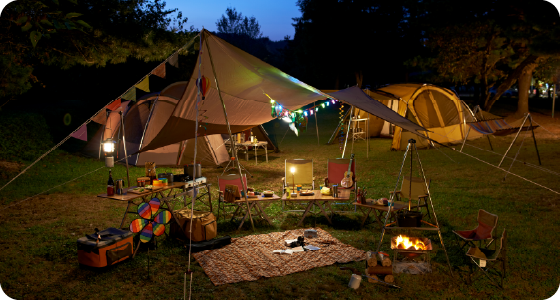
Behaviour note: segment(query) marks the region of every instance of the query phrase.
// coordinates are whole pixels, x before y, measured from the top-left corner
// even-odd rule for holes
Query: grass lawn
[[[433,272],[427,275],[396,274],[396,283],[403,289],[394,289],[363,281],[358,291],[347,288],[350,272],[338,270],[338,264],[280,277],[264,278],[251,282],[214,286],[195,260],[190,261],[193,268],[192,299],[242,299],[249,298],[272,299],[315,299],[320,298],[359,299],[509,298],[514,299],[547,299],[557,292],[560,281],[560,195],[511,175],[504,180],[504,172],[460,153],[444,148],[440,150],[420,150],[419,155],[427,177],[431,179],[431,194],[455,277],[450,277],[445,257],[436,234],[422,233],[433,240],[436,250],[431,253]],[[108,173],[104,168],[31,199],[22,200],[103,166],[102,162],[56,150],[0,192],[0,201],[4,206],[0,212],[0,284],[7,295],[16,299],[106,299],[110,298],[161,299],[182,298],[184,273],[188,264],[188,251],[180,242],[164,237],[158,238],[158,249],[148,252],[146,247],[140,248],[136,258],[102,270],[80,267],[77,261],[76,240],[97,228],[118,227],[126,206],[122,203],[95,197],[104,192]],[[327,159],[340,157],[339,145],[325,145],[336,125],[338,117],[335,109],[319,111],[320,145],[317,140],[315,120],[311,117],[309,129],[297,138],[291,131],[286,134],[287,124],[277,120],[265,127],[281,142],[281,153],[270,153],[268,164],[261,155],[257,166],[251,157],[242,163],[253,175],[248,184],[258,190],[271,189],[280,193],[285,159],[300,158],[314,159],[314,172],[319,184],[326,175]],[[497,233],[507,228],[507,274],[503,290],[493,287],[484,276],[469,283],[469,260],[459,249],[452,230],[475,228],[478,209],[484,209],[499,216]],[[369,143],[369,158],[366,152],[366,142],[355,142],[352,152],[356,155],[358,186],[367,188],[370,198],[387,197],[395,186],[404,151],[390,151],[390,139],[372,139]],[[542,166],[553,173],[532,168],[527,163],[538,165],[533,140],[526,138],[510,171],[559,192],[560,151],[558,138],[539,128],[536,132]],[[376,222],[360,229],[362,215],[358,213],[335,214],[332,227],[324,217],[306,218],[303,228],[321,227],[343,242],[363,250],[374,250],[379,242],[380,228]],[[270,204],[266,212],[273,220],[273,227],[256,220],[256,232],[247,221],[241,230],[227,220],[219,220],[218,235],[235,237],[295,229],[301,214],[282,212],[280,202]],[[499,163],[501,156],[490,152],[486,137],[470,142],[464,151],[494,165]],[[19,164],[4,157],[2,186],[29,161]],[[558,135],[559,121],[535,112],[535,119],[542,125]],[[494,150],[499,153],[505,152],[514,136],[491,137]],[[224,169],[204,168],[203,173],[213,185],[212,190],[215,200],[217,196],[217,177]],[[126,178],[125,167],[119,165],[113,169],[113,178]],[[143,176],[144,168],[132,167],[130,179]],[[526,134],[522,134],[508,156],[514,157]],[[386,235],[381,249],[393,254],[389,249],[390,235]],[[343,265],[363,270],[365,265],[363,261]],[[183,172],[178,169],[160,167],[158,171]],[[506,159],[503,168],[509,168],[512,160]],[[408,157],[404,173],[408,175]]]

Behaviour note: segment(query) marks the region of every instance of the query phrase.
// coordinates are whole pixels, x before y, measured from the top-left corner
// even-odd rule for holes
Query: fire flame
[[[406,236],[399,235],[396,240],[396,243],[397,249],[404,249],[411,250],[412,246],[415,250],[427,250],[426,246],[420,239],[416,238],[410,238]]]

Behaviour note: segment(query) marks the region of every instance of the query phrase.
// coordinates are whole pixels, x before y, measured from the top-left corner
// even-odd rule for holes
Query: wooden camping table
[[[249,205],[249,209],[253,209],[257,213],[251,216],[258,216],[263,219],[267,221],[271,226],[273,225],[270,219],[266,214],[264,208],[259,204],[262,202],[275,201],[281,199],[280,197],[275,194],[271,197],[265,197],[261,194],[253,198],[248,198]],[[245,219],[247,219],[249,214],[246,208],[246,202],[244,198],[242,198],[233,202],[238,205],[238,206],[233,215],[231,221],[239,214],[245,213],[241,221],[238,229],[240,229],[244,223]]]
[[[268,142],[266,141],[260,141],[256,143],[251,143],[249,140],[248,142],[240,143],[235,144],[238,145],[246,150],[246,158],[247,162],[248,160],[249,147],[253,147],[255,152],[255,162],[257,165],[257,149],[258,147],[262,147],[265,151],[266,159],[267,164],[268,162],[268,155],[267,148]]]
[[[137,211],[130,211],[129,208],[133,205],[137,207],[144,202],[149,202],[152,198],[157,198],[161,200],[166,204],[168,209],[172,214],[174,220],[177,221],[173,213],[173,209],[169,200],[175,196],[185,196],[186,192],[193,189],[193,187],[187,187],[187,183],[183,182],[176,182],[170,185],[161,187],[156,190],[148,190],[143,193],[137,193],[127,192],[131,189],[136,188],[136,186],[124,189],[127,191],[124,195],[119,195],[107,196],[107,193],[97,195],[97,197],[120,201],[127,201],[127,207],[124,214],[119,228],[122,229],[128,213],[138,215]],[[206,183],[202,183],[197,186],[206,185],[211,209],[211,205],[210,184]],[[182,191],[172,195],[174,189],[181,189]],[[167,195],[163,192],[167,191]],[[186,197],[185,199],[185,207],[186,205]]]
[[[368,219],[371,212],[375,210],[374,215],[378,223],[383,227],[384,222],[380,219],[384,216],[382,215],[389,212],[389,206],[373,204],[366,204],[354,202],[353,205],[356,205],[364,215],[365,215],[361,225],[363,227]],[[394,206],[391,212],[391,218],[395,218],[395,213],[407,207],[407,204],[405,203],[394,202]],[[370,199],[365,200],[368,201],[374,201],[376,200]],[[364,208],[368,209],[365,211],[362,209]]]
[[[319,207],[323,215],[327,218],[328,222],[332,225],[332,221],[331,220],[326,212],[326,207],[333,213],[330,202],[335,201],[349,201],[350,197],[351,190],[346,189],[341,191],[340,189],[338,197],[334,197],[329,195],[322,195],[319,190],[313,190],[314,195],[309,196],[305,196],[299,195],[295,198],[287,199],[287,194],[286,192],[280,200],[287,201],[307,201],[309,202],[304,212],[302,217],[296,226],[301,226],[305,218],[310,211],[310,210],[314,205]]]

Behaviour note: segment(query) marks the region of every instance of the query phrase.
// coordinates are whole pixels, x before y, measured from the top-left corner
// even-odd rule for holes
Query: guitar
[[[353,173],[351,170],[352,163],[354,156],[352,153],[349,164],[348,171],[344,173],[344,177],[341,182],[341,186],[345,188],[348,188],[352,186],[353,184],[353,179],[352,181]]]

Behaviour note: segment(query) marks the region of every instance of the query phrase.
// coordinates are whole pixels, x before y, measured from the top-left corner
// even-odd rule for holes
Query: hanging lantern
[[[310,109],[309,112],[310,115],[313,115],[313,109]]]
[[[202,100],[205,100],[205,98],[209,91],[210,87],[210,83],[209,79],[204,76],[203,76],[199,79],[197,79],[196,84],[202,96]]]
[[[325,103],[322,103],[321,105],[324,109],[325,107]]]
[[[110,168],[114,167],[114,157],[115,145],[116,141],[113,141],[112,138],[108,138],[102,143],[103,145],[103,150],[105,154],[105,161],[106,167]]]

